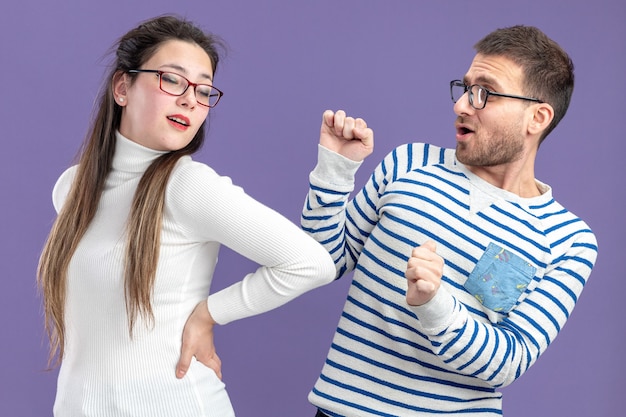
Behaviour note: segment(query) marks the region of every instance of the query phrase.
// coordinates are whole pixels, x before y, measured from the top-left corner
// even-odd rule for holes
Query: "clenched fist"
[[[429,240],[422,245],[413,249],[411,256],[407,264],[407,269],[405,275],[408,282],[408,286],[406,294],[406,300],[409,305],[414,306],[418,306],[426,303],[434,297],[440,286],[443,273],[444,259],[436,254],[436,246],[435,242]]]
[[[320,145],[339,154],[351,160],[359,162],[363,160],[373,152],[374,140],[374,135],[372,129],[367,127],[366,122],[361,118],[347,117],[345,111],[341,110],[334,112],[330,110],[326,110],[323,114],[323,119],[320,131]]]

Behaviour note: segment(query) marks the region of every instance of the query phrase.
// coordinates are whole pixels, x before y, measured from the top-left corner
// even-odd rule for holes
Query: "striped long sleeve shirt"
[[[525,199],[484,182],[456,160],[454,150],[418,143],[399,146],[384,158],[361,190],[350,200],[358,165],[320,146],[317,165],[310,175],[310,189],[304,205],[301,226],[328,250],[335,262],[338,277],[354,272],[347,299],[322,371],[308,399],[329,416],[424,416],[429,415],[494,416],[503,414],[500,389],[520,377],[550,345],[569,318],[596,261],[597,241],[587,224],[553,199],[550,186],[536,181],[543,195]],[[428,240],[436,241],[437,253],[445,260],[441,287],[431,301],[417,308],[406,304],[406,268],[412,249]]]

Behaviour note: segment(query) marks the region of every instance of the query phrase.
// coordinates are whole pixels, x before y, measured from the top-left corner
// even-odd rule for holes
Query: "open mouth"
[[[188,127],[189,126],[189,122],[186,120],[182,119],[178,117],[169,116],[168,119],[173,122],[181,125],[182,126]]]

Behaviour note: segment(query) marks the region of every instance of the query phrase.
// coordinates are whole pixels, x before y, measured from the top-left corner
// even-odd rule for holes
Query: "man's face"
[[[522,158],[525,147],[528,102],[504,97],[489,96],[485,107],[479,111],[470,105],[467,93],[454,104],[454,110],[457,115],[456,124],[456,156],[461,163],[471,166],[497,166],[512,163]],[[488,56],[477,54],[463,80],[466,86],[477,84],[491,91],[506,94],[524,95],[522,87],[523,73],[519,65],[502,56]]]

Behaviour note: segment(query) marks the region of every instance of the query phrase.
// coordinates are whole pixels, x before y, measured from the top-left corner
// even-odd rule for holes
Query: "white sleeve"
[[[52,199],[54,207],[57,213],[59,213],[66,199],[72,185],[77,169],[76,165],[69,168],[63,172],[55,184],[52,193]]]
[[[273,309],[310,290],[332,281],[336,273],[332,259],[325,249],[284,216],[257,201],[245,193],[241,187],[233,185],[230,178],[220,176],[207,166],[199,163],[181,161],[168,184],[167,202],[177,223],[191,237],[200,241],[217,241],[260,265],[258,269],[249,273],[236,283],[208,297],[208,305],[212,316],[220,324],[258,314]]]

